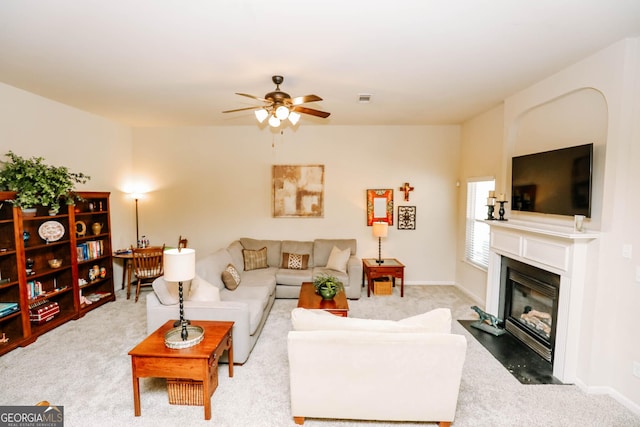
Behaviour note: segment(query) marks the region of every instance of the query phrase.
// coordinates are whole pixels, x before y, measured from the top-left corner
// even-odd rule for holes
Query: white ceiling
[[[640,0],[321,0],[55,0],[1,0],[0,5],[0,82],[133,126],[256,124],[251,111],[224,115],[220,111],[259,104],[233,93],[243,92],[260,96],[275,89],[270,76],[284,74],[283,90],[293,96],[316,94],[325,99],[307,106],[333,113],[325,120],[304,115],[299,124],[366,125],[414,125],[459,123],[492,107],[511,94],[623,38],[640,35]],[[373,94],[371,104],[357,103],[359,93]]]

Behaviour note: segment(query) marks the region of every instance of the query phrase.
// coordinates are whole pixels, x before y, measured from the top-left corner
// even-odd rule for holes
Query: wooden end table
[[[365,286],[365,279],[366,277],[367,289],[367,296],[369,297],[374,285],[373,280],[377,278],[389,276],[393,278],[393,285],[394,287],[396,278],[400,279],[401,298],[404,296],[404,265],[394,258],[386,258],[382,259],[383,262],[379,264],[375,258],[363,258],[363,266],[362,285]]]
[[[228,350],[229,368],[229,377],[233,377],[233,354],[232,331],[233,322],[211,321],[193,321],[192,324],[203,327],[204,331],[204,339],[199,343],[191,347],[183,349],[171,349],[166,347],[164,341],[165,333],[173,327],[174,321],[170,320],[145,339],[128,353],[131,357],[135,416],[141,416],[139,378],[148,377],[188,379],[202,382],[204,414],[205,420],[211,420],[211,397],[217,386],[217,378],[218,360],[224,351]]]
[[[347,317],[349,308],[347,299],[344,291],[338,292],[332,300],[325,300],[315,292],[315,288],[311,282],[304,282],[301,286],[298,303],[298,307],[309,309],[319,309],[327,311],[335,315],[343,317]]]

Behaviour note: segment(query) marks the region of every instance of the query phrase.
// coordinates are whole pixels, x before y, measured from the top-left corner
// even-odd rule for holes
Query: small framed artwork
[[[367,189],[367,225],[371,227],[374,222],[385,222],[389,225],[393,225],[393,189]]]
[[[397,228],[400,230],[415,230],[416,226],[416,206],[398,206],[398,222]]]

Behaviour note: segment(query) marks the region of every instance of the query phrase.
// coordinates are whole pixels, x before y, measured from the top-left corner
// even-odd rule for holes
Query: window
[[[479,220],[487,219],[487,199],[489,192],[495,190],[495,180],[492,178],[480,178],[478,179],[470,179],[467,183],[466,235],[465,244],[465,259],[473,264],[484,268],[488,268],[489,254],[490,227],[485,223]]]

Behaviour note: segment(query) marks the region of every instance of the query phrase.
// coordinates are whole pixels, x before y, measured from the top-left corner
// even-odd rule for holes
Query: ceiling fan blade
[[[253,107],[248,107],[236,109],[228,110],[221,112],[224,113],[229,113],[241,111],[259,109],[264,107],[260,106],[255,106]]]
[[[299,105],[304,103],[311,102],[322,101],[322,98],[316,95],[305,95],[307,96],[296,97],[291,99],[292,105]]]
[[[271,103],[272,102],[266,99],[249,94],[241,93],[235,93],[238,95],[247,97],[261,101],[269,103]]]
[[[326,118],[330,116],[330,113],[317,110],[305,107],[299,106],[294,106],[291,111],[295,111],[295,112],[307,114],[323,118]]]

